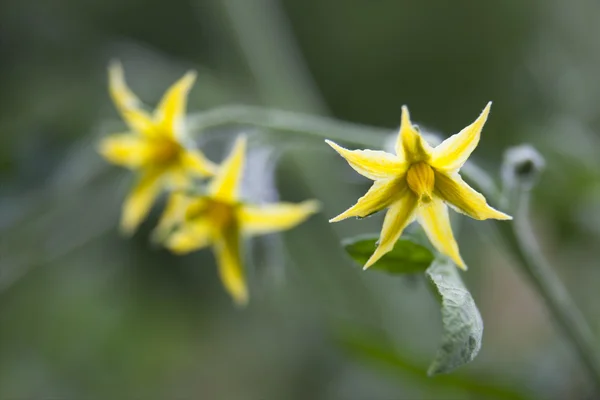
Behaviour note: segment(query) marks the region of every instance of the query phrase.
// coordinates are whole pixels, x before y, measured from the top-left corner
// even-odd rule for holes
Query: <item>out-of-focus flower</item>
[[[353,206],[329,222],[335,222],[351,217],[365,217],[388,207],[377,248],[365,265],[365,270],[392,249],[406,226],[416,218],[423,228],[432,243],[440,253],[447,255],[462,269],[467,269],[461,256],[452,232],[446,203],[457,211],[479,220],[491,219],[511,219],[511,217],[489,206],[483,196],[464,182],[458,172],[477,145],[491,106],[490,101],[475,122],[433,148],[424,140],[412,124],[407,107],[403,106],[401,124],[395,147],[396,154],[370,150],[348,150],[331,141],[325,141],[332,147],[360,174],[375,181],[368,192]]]
[[[129,132],[111,135],[100,142],[99,151],[108,161],[137,171],[139,176],[137,183],[128,196],[123,207],[121,223],[122,230],[127,234],[131,234],[148,213],[155,199],[164,188],[178,188],[188,184],[191,176],[206,177],[214,175],[217,167],[200,152],[189,145],[185,127],[185,114],[188,94],[195,80],[196,74],[192,71],[187,73],[167,90],[154,113],[150,114],[143,109],[140,101],[126,85],[121,64],[114,61],[109,67],[109,87],[112,98],[119,112],[129,128]]]
[[[165,246],[176,254],[183,254],[212,245],[222,281],[226,289],[238,304],[243,305],[248,302],[248,293],[241,253],[241,240],[246,237],[286,230],[298,225],[319,210],[318,202],[311,200],[297,204],[289,203],[277,203],[262,205],[251,205],[240,201],[239,190],[245,160],[246,136],[240,136],[236,141],[232,151],[208,186],[205,195],[193,197],[177,192],[172,195],[157,229],[166,231],[175,226],[180,225],[165,241]]]

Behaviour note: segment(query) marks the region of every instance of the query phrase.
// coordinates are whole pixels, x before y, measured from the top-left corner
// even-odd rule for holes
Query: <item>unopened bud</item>
[[[545,167],[545,161],[542,155],[532,146],[527,144],[523,144],[515,147],[510,148],[505,152],[502,167],[502,177],[505,187],[511,187],[520,186],[526,189],[531,189],[536,183]]]

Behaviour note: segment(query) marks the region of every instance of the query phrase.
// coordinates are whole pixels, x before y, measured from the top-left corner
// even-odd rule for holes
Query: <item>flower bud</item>
[[[510,148],[505,153],[501,171],[503,182],[506,187],[512,187],[519,186],[526,189],[531,189],[536,183],[545,167],[545,161],[542,155],[532,146],[528,144],[525,144]]]

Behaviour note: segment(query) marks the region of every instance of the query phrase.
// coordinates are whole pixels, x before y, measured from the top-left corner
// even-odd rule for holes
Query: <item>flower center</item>
[[[432,200],[432,194],[434,187],[435,179],[433,170],[427,163],[419,162],[410,166],[406,177],[409,188],[419,197],[421,201],[428,203]]]
[[[212,200],[208,207],[208,214],[212,224],[218,231],[223,230],[227,227],[234,223],[235,215],[235,206],[223,202]]]
[[[154,159],[156,163],[163,164],[168,164],[174,161],[179,155],[181,151],[181,145],[177,142],[173,140],[167,139],[161,139],[157,140],[154,146]]]
[[[236,224],[236,211],[237,205],[220,201],[207,197],[203,197],[189,205],[185,213],[185,221],[192,222],[197,219],[208,220],[214,232],[221,232]]]

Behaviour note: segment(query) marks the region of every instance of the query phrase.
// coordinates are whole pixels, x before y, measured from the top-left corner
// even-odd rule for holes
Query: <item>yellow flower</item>
[[[368,268],[393,248],[406,226],[416,218],[423,228],[432,243],[439,252],[448,256],[463,270],[467,268],[461,256],[452,232],[446,203],[456,210],[478,220],[484,220],[490,218],[504,220],[513,218],[489,206],[483,196],[464,182],[458,172],[477,145],[491,106],[491,101],[476,120],[457,134],[452,136],[434,148],[427,143],[411,123],[408,110],[404,105],[402,109],[401,125],[396,143],[396,154],[370,150],[348,150],[330,141],[325,141],[334,149],[360,174],[374,181],[368,192],[353,206],[329,222],[335,222],[351,217],[365,217],[388,207],[377,248],[363,268]]]
[[[317,201],[306,201],[298,204],[286,203],[278,203],[259,206],[240,202],[239,189],[244,163],[246,144],[246,136],[241,136],[237,140],[230,155],[223,163],[217,174],[210,183],[205,195],[192,198],[177,192],[172,195],[157,229],[162,232],[170,230],[180,221],[180,226],[165,241],[165,246],[175,253],[182,254],[197,250],[208,246],[212,246],[219,268],[221,279],[226,289],[238,304],[243,305],[249,300],[241,253],[241,241],[244,237],[275,232],[289,229],[299,224],[319,210]]]
[[[140,101],[130,90],[125,83],[123,70],[120,63],[114,62],[109,67],[109,81],[110,93],[117,108],[129,128],[129,132],[112,135],[102,140],[99,146],[99,151],[109,162],[138,171],[139,176],[138,181],[124,203],[121,222],[122,231],[130,235],[148,213],[155,199],[164,187],[177,187],[185,185],[191,175],[205,177],[214,175],[216,168],[201,152],[188,148],[184,120],[188,93],[195,80],[195,72],[190,71],[168,89],[152,116],[142,108]]]

